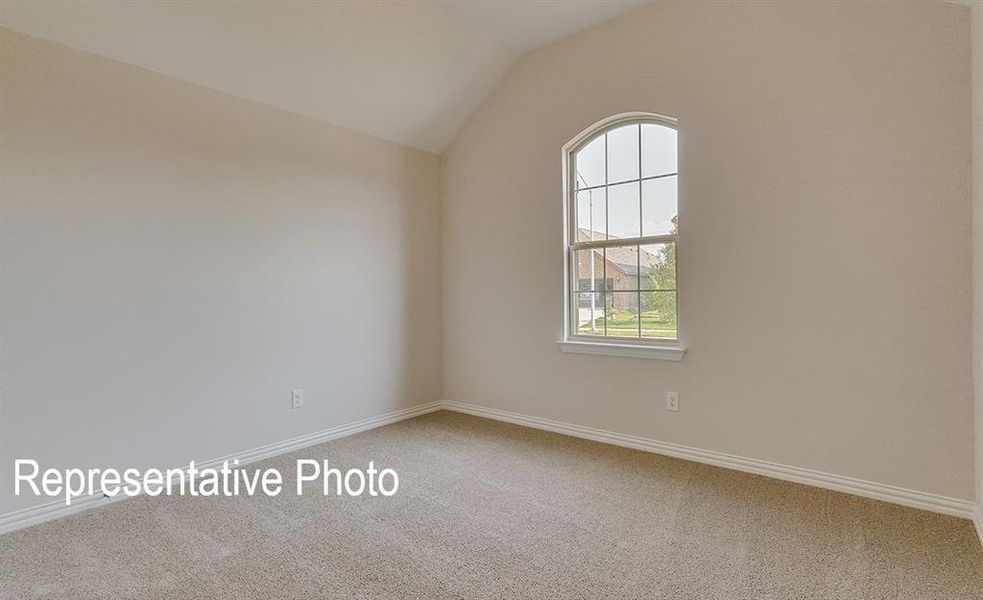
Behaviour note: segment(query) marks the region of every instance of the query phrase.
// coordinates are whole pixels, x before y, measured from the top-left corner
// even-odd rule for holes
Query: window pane
[[[677,176],[642,181],[642,235],[647,236],[677,233]]]
[[[576,331],[576,335],[595,335],[600,336],[604,335],[604,303],[603,292],[597,293],[573,293],[573,300],[577,316]]]
[[[581,292],[603,290],[605,277],[603,253],[603,249],[587,249],[574,251],[574,271],[576,279],[574,291]]]
[[[642,177],[649,177],[677,172],[677,131],[669,127],[651,124],[643,124],[641,128],[642,148]]]
[[[606,335],[610,337],[639,337],[639,313],[638,308],[639,292],[607,292],[606,297],[605,311],[606,321]]]
[[[600,135],[576,153],[574,162],[576,170],[575,179],[577,189],[605,184],[605,135]]]
[[[607,135],[608,155],[608,183],[615,183],[639,178],[639,127],[636,123],[609,131]]]
[[[639,237],[641,233],[640,188],[638,181],[608,187],[608,238],[613,239],[619,239]]]
[[[640,289],[647,290],[676,290],[676,243],[669,243],[644,245],[640,247],[639,261],[640,265]]]
[[[578,230],[576,236],[578,242],[602,240],[606,239],[606,216],[607,212],[606,201],[606,191],[604,187],[599,189],[587,190],[577,192],[577,224]]]
[[[641,336],[645,338],[677,339],[677,316],[676,303],[677,295],[675,291],[670,292],[650,291],[641,293]]]
[[[607,290],[638,290],[638,245],[609,247],[605,249],[606,267]]]

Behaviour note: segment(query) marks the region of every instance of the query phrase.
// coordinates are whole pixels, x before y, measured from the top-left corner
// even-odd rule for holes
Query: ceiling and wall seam
[[[315,2],[291,4],[222,2],[188,3],[165,0],[138,3],[121,0],[81,0],[71,3],[1,0],[0,26],[5,28],[320,121],[348,130],[440,155],[520,56],[645,4],[645,0],[619,0],[600,3],[572,3],[561,0],[545,0],[532,4],[505,4],[491,0],[434,0],[430,2]]]

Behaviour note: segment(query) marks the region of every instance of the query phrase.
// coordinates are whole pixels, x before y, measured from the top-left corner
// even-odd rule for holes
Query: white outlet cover
[[[677,392],[666,392],[666,410],[675,412],[679,412],[679,396]]]
[[[291,391],[291,404],[292,408],[298,408],[304,406],[304,389],[296,389]]]

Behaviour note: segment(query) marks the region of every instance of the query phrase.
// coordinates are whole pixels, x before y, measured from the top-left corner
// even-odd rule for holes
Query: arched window
[[[600,341],[621,346],[638,346],[642,352],[626,352],[633,356],[642,356],[649,347],[670,348],[669,352],[659,358],[681,358],[678,342],[676,263],[678,226],[677,199],[677,127],[675,119],[651,114],[632,113],[609,118],[580,134],[564,148],[566,179],[566,215],[567,317],[565,350],[582,351]]]

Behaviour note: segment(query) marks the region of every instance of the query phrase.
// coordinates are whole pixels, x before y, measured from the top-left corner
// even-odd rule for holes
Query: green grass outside
[[[578,334],[605,336],[605,323],[607,319],[607,335],[621,337],[638,337],[638,316],[635,310],[615,309],[609,320],[602,316],[594,320],[595,332],[591,331],[590,322],[578,327]],[[641,314],[642,337],[663,338],[675,339],[677,335],[677,324],[674,318],[668,319],[653,311],[648,311]]]

